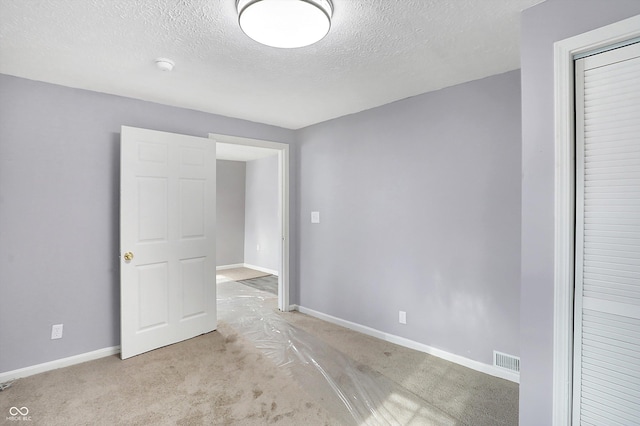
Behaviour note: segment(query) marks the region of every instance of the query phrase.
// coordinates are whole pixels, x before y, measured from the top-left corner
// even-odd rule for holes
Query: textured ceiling
[[[330,33],[317,44],[301,49],[278,49],[262,46],[247,37],[238,26],[234,0],[0,0],[0,73],[193,109],[295,129],[433,90],[519,68],[519,12],[543,0],[333,0],[335,10]],[[168,57],[176,62],[173,72],[160,72],[153,62],[158,57]]]

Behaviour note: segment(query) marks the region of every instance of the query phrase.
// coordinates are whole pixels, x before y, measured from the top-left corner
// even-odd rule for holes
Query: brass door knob
[[[124,255],[124,260],[127,261],[131,261],[134,257],[133,253],[131,252],[126,252]]]

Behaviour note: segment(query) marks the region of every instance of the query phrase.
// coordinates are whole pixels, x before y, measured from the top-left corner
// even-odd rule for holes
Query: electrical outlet
[[[63,335],[63,324],[57,324],[52,326],[51,337],[51,339],[61,339]]]
[[[257,244],[257,251],[260,251],[260,246],[261,245]]]
[[[399,323],[404,324],[406,324],[406,312],[404,311],[399,311]]]

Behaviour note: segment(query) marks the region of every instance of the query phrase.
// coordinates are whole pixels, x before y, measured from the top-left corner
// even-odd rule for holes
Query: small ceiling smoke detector
[[[165,58],[157,58],[155,61],[157,68],[162,71],[172,71],[173,68],[175,64],[172,60]]]

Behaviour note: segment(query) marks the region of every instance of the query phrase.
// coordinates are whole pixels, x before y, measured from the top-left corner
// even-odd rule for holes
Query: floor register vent
[[[500,367],[514,372],[519,373],[520,369],[520,358],[515,356],[495,351],[494,350],[494,366]]]

